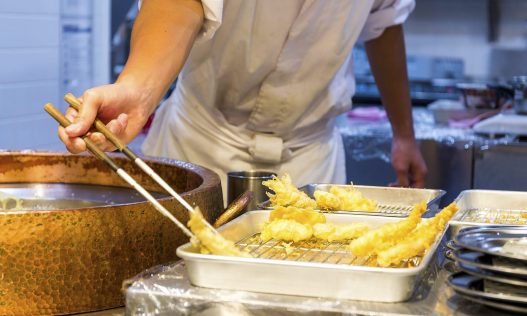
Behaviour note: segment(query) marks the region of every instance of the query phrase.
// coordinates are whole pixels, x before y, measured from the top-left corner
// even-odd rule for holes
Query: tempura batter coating
[[[335,195],[329,192],[317,190],[314,193],[314,197],[316,202],[319,209],[328,210],[340,210],[340,207],[341,203],[338,197]]]
[[[235,246],[234,242],[226,239],[224,237],[210,229],[205,223],[201,212],[197,206],[194,212],[190,214],[190,219],[187,225],[199,241],[199,243],[193,240],[190,241],[197,247],[199,247],[202,253],[209,253],[217,255],[247,257],[251,257],[249,253],[242,251]]]
[[[330,242],[334,241],[338,241],[356,238],[366,233],[370,228],[370,226],[364,223],[360,223],[341,224],[341,225],[330,223],[321,224],[317,224],[313,226],[313,234],[316,238],[325,240]]]
[[[318,208],[333,211],[340,210],[357,211],[374,212],[378,210],[378,203],[375,201],[367,198],[359,191],[351,186],[349,187],[345,187],[331,186],[328,192],[318,190],[314,192],[314,195]]]
[[[293,206],[301,208],[316,208],[316,202],[312,199],[305,193],[301,191],[293,184],[291,179],[288,174],[284,174],[281,178],[275,177],[270,180],[264,181],[261,183],[276,193],[275,194],[267,193],[267,197],[268,196],[273,207],[280,206]]]
[[[297,242],[302,240],[306,240],[312,237],[313,233],[313,229],[309,225],[305,225],[293,220],[287,219],[279,219],[265,224],[260,236],[261,240],[265,242],[271,239],[274,239],[284,241],[290,241]]]
[[[414,207],[409,216],[405,219],[397,222],[385,224],[378,228],[370,231],[366,233],[362,236],[350,242],[349,248],[355,256],[369,256],[374,254],[381,249],[385,249],[390,245],[394,244],[399,240],[403,238],[417,226],[421,220],[421,216],[426,210],[426,204],[423,202]]]
[[[292,206],[285,207],[283,206],[276,206],[274,210],[270,212],[269,222],[280,219],[288,219],[293,220],[299,223],[312,226],[318,223],[325,223],[326,221],[325,215],[312,209],[313,208],[300,208]]]
[[[411,258],[419,255],[423,255],[435,241],[439,233],[443,230],[445,226],[458,209],[457,204],[453,203],[446,207],[432,218],[422,222],[406,237],[401,241],[392,247],[378,253],[377,256],[377,262],[379,266],[386,267],[391,265],[400,263],[403,260]]]

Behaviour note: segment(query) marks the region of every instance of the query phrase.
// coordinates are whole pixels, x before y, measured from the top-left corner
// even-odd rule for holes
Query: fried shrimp
[[[261,182],[263,185],[274,191],[274,194],[268,193],[267,194],[273,207],[280,206],[293,206],[301,208],[316,208],[316,202],[312,199],[305,193],[301,191],[295,186],[294,186],[290,177],[288,174],[284,174],[281,178],[274,176],[273,179]]]
[[[224,238],[224,237],[210,229],[206,224],[202,214],[198,207],[196,207],[194,212],[190,214],[190,219],[187,225],[199,241],[194,240],[190,240],[195,246],[200,248],[201,253],[229,256],[251,257],[250,254],[241,250],[231,241]]]
[[[394,264],[397,264],[403,260],[411,258],[419,255],[423,255],[435,241],[438,235],[444,228],[450,219],[458,209],[457,204],[453,203],[446,207],[432,218],[421,222],[408,236],[392,247],[378,253],[377,256],[377,264],[382,267],[387,267]]]
[[[318,209],[319,208],[325,210],[340,210],[340,207],[341,203],[338,197],[333,194],[329,192],[317,190],[314,193],[314,197],[316,201]]]
[[[331,242],[334,241],[338,241],[356,238],[366,233],[370,228],[370,226],[364,223],[355,223],[338,225],[333,223],[315,224],[313,227],[313,233],[316,238],[324,240]]]
[[[352,241],[348,246],[354,255],[359,256],[367,256],[375,254],[379,250],[385,249],[402,239],[416,227],[421,222],[421,216],[426,210],[426,204],[423,202],[415,205],[407,219],[392,223],[387,223],[376,229],[369,231],[362,236]]]
[[[312,226],[318,223],[325,223],[326,221],[325,215],[316,211],[311,208],[300,208],[292,206],[285,207],[283,206],[278,206],[269,214],[269,222],[271,222],[280,219],[286,219],[293,220],[299,223]]]
[[[288,219],[278,219],[271,222],[265,224],[263,229],[260,235],[261,240],[265,242],[271,239],[274,239],[284,241],[290,241],[297,242],[302,240],[306,240],[312,237],[313,233],[313,228],[309,225],[302,224],[294,220]]]
[[[314,195],[318,208],[333,211],[340,210],[357,211],[374,212],[378,210],[378,203],[375,201],[364,197],[363,194],[353,187],[345,187],[331,186],[328,192],[318,190],[314,192]]]

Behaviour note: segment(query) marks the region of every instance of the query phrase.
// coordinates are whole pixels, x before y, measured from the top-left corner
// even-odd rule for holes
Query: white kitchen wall
[[[89,46],[92,50],[89,55],[94,59],[90,61],[91,71],[91,84],[107,83],[109,79],[109,18],[110,0],[88,1],[84,0],[7,0],[0,0],[0,150],[11,149],[31,149],[64,150],[56,135],[57,124],[42,109],[45,103],[50,102],[62,109],[66,108],[61,96],[65,93],[63,68],[65,61],[62,51],[64,43],[62,29],[64,15],[61,9],[66,1],[73,5],[83,3],[93,4],[93,23],[98,27],[94,27],[93,40]]]
[[[56,132],[55,124],[43,113],[42,107],[46,101],[58,104],[59,84],[59,54],[60,32],[60,13],[58,0],[0,0],[0,149],[19,149],[53,145]]]
[[[501,21],[498,26],[499,30],[499,40],[491,44],[487,39],[488,22],[487,7],[488,1],[480,0],[417,0],[417,7],[405,25],[405,33],[408,53],[412,55],[419,55],[439,57],[456,57],[464,60],[466,74],[472,77],[481,78],[492,77],[501,70],[503,64],[515,64],[509,56],[518,56],[517,65],[527,64],[526,60],[521,60],[522,56],[527,57],[527,0],[499,0]],[[510,72],[503,71],[505,76],[510,75]]]

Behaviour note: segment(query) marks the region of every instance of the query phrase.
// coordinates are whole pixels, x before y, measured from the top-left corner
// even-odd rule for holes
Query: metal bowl
[[[500,109],[507,106],[511,102],[513,95],[513,91],[509,86],[503,85],[495,85],[479,83],[458,83],[457,87],[461,93],[461,98],[466,108],[471,109]]]
[[[27,196],[22,198],[35,201],[45,201],[46,207],[33,207],[20,211],[5,210],[0,212],[0,315],[68,314],[106,309],[123,305],[121,282],[152,266],[176,260],[176,248],[188,240],[174,224],[160,214],[148,203],[135,197],[124,182],[101,162],[91,156],[36,152],[0,152],[0,191],[25,187],[41,188],[38,198]],[[196,165],[178,161],[149,159],[148,163],[179,193],[192,205],[199,205],[208,221],[213,221],[223,212],[223,204],[220,179],[214,172]],[[129,161],[120,156],[115,156],[116,161],[150,192],[164,192],[161,188]],[[50,188],[90,187],[99,189],[100,199],[84,197],[77,199],[54,193]],[[160,197],[161,203],[170,210],[184,223],[188,220],[187,212],[174,198]],[[123,194],[128,201],[122,199]],[[114,199],[108,199],[113,194]]]

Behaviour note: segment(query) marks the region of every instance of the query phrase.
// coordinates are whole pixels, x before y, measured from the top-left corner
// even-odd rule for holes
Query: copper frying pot
[[[124,302],[120,290],[122,281],[154,265],[176,260],[176,248],[189,240],[177,228],[146,202],[136,202],[99,206],[90,205],[75,209],[32,210],[12,212],[0,210],[0,315],[12,315],[63,314],[93,311],[121,306]],[[91,156],[36,152],[0,152],[0,184],[11,183],[70,183],[120,187],[128,187],[123,181],[101,162]],[[180,161],[151,159],[146,162],[192,205],[199,206],[207,220],[214,222],[223,211],[222,193],[219,177],[213,172],[200,166]],[[116,156],[116,161],[148,190],[154,192],[164,192],[159,186],[126,159]],[[170,210],[183,222],[188,222],[187,212],[173,197],[160,198],[161,203]]]

